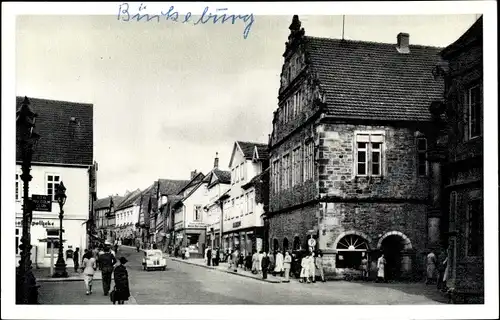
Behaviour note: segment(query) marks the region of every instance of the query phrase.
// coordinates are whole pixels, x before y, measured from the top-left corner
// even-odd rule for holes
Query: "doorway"
[[[402,258],[402,252],[404,249],[404,245],[403,238],[398,235],[390,235],[385,238],[382,242],[381,247],[381,253],[383,253],[386,261],[385,272],[385,277],[387,281],[395,281],[400,280],[401,276]]]

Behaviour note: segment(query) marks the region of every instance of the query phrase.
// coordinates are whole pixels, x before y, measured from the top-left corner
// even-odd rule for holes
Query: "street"
[[[127,304],[153,305],[172,304],[257,304],[278,305],[282,304],[301,305],[324,304],[330,305],[337,304],[413,304],[437,304],[447,302],[436,291],[434,286],[425,287],[421,284],[393,283],[386,284],[334,281],[325,283],[301,284],[296,282],[286,283],[270,283],[191,265],[176,261],[168,260],[168,267],[166,271],[143,271],[141,266],[142,252],[138,253],[127,247],[122,247],[116,257],[124,256],[129,260],[127,264],[132,298]],[[94,293],[89,296],[85,295],[84,285],[82,281],[72,282],[47,282],[41,283],[40,294],[40,303],[45,304],[111,304],[109,297],[103,295],[101,281],[94,281]]]

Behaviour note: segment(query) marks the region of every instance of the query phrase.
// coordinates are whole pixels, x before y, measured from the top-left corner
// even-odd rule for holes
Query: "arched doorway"
[[[275,238],[273,241],[273,249],[272,247],[273,252],[274,252],[278,250],[279,250],[279,241]]]
[[[294,237],[293,246],[293,250],[300,250],[301,245],[300,244],[300,238],[297,236]]]
[[[344,268],[359,269],[361,264],[361,260],[366,256],[369,249],[368,241],[359,235],[354,233],[352,234],[348,234],[339,239],[336,247],[337,251],[336,262],[336,268]]]
[[[287,238],[285,237],[283,241],[283,251],[288,251],[289,247],[289,243]]]
[[[393,231],[386,234],[379,240],[378,247],[382,255],[383,253],[386,261],[385,272],[385,276],[386,280],[400,280],[402,275],[402,269],[403,251],[407,250],[412,248],[411,243],[407,236],[406,236],[400,232]]]

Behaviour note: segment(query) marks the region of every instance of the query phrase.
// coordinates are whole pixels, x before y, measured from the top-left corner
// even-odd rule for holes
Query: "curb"
[[[67,278],[37,278],[36,281],[39,282],[65,282],[78,281],[82,281],[85,279],[78,277],[69,277]]]
[[[246,274],[235,272],[228,270],[222,270],[218,268],[212,266],[202,265],[188,261],[176,258],[170,258],[171,260],[195,266],[202,267],[207,269],[211,269],[220,272],[227,273],[256,280],[271,283],[282,283],[282,281],[278,280],[274,280],[258,278],[250,276]]]

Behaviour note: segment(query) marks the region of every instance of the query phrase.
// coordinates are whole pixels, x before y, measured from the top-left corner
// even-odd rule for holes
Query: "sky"
[[[135,23],[119,21],[116,16],[18,16],[16,23],[16,95],[79,102],[92,103],[94,110],[94,158],[98,165],[98,198],[146,187],[158,179],[188,179],[191,171],[196,170],[206,173],[212,169],[215,155],[218,151],[221,169],[227,169],[235,140],[267,143],[272,126],[272,113],[276,109],[283,55],[292,16],[256,16],[247,38],[243,37],[244,23],[187,25],[168,21],[160,23]],[[346,39],[394,43],[399,32],[410,33],[410,44],[417,44],[444,47],[458,39],[475,21],[477,16],[468,15],[373,16],[345,16],[344,33]],[[299,16],[307,36],[340,38],[342,34],[342,16]]]

